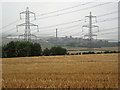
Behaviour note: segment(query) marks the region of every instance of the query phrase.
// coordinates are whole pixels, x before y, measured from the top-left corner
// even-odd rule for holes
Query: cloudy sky
[[[25,22],[24,18],[25,18],[23,14],[22,16],[22,20],[20,20],[20,16],[19,13],[26,10],[26,6],[30,8],[28,9],[36,14],[36,20],[32,20],[34,19],[32,15],[31,16],[31,23],[37,24],[39,27],[39,32],[37,32],[36,27],[31,27],[31,33],[38,36],[38,37],[42,37],[55,36],[55,29],[58,28],[58,36],[61,37],[67,36],[80,37],[84,37],[82,36],[88,34],[89,29],[85,28],[84,29],[82,33],[82,26],[84,25],[88,25],[89,23],[89,19],[84,17],[87,16],[88,16],[91,11],[92,13],[92,15],[97,17],[97,23],[95,19],[93,19],[93,25],[98,25],[99,27],[99,32],[97,32],[97,28],[94,28],[93,31],[94,34],[98,35],[98,39],[104,39],[117,40],[118,38],[118,3],[116,2],[95,2],[92,0],[94,2],[28,2],[6,2],[2,3],[2,29],[1,28],[3,36],[10,36],[8,35],[15,36],[20,35],[24,33],[24,27],[19,27],[19,32],[16,32],[16,26]],[[85,21],[86,18],[86,23]]]

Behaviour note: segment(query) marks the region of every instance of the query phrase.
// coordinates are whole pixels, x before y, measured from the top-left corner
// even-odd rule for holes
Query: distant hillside
[[[46,42],[48,41],[43,39],[39,39],[37,40],[32,40],[32,42],[35,42],[40,43],[42,48],[45,49],[43,48],[48,48],[54,46],[52,43],[48,42]],[[8,43],[12,41],[22,41],[22,38],[21,40],[16,38],[7,38],[3,37],[2,39],[0,37],[0,41],[1,40],[3,41],[1,42],[0,42],[0,46]]]
[[[54,37],[51,38],[49,37],[45,38],[40,38],[36,40],[37,39],[32,39],[31,41],[33,42],[40,43],[43,50],[45,48],[50,48],[50,47],[58,45],[56,46],[62,46],[77,47],[86,47],[87,48],[89,46],[88,41],[87,39],[77,38],[60,37],[56,40],[56,38]],[[94,44],[92,44],[93,48],[108,47],[117,47],[118,45],[118,43],[116,42],[108,42],[108,40],[98,40],[94,39],[92,43]],[[8,43],[12,41],[19,41],[17,40],[21,41],[24,39],[11,38],[7,38],[3,37],[2,39],[2,43],[0,43],[0,45],[3,45]]]
[[[2,43],[0,43],[0,45],[3,45],[8,43],[12,41],[17,41],[19,39],[12,38],[8,38],[2,37]]]

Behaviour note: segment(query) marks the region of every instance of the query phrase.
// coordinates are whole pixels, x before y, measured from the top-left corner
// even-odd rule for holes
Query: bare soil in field
[[[2,87],[5,88],[118,88],[118,54],[99,54],[95,55],[83,55],[63,56],[46,56],[34,57],[14,58],[3,58],[2,65],[3,72],[2,77],[3,77],[2,82]]]

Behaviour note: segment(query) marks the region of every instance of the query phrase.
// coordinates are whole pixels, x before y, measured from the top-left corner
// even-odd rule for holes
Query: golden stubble
[[[118,54],[99,54],[95,55],[87,55],[59,56],[46,56],[34,57],[14,58],[3,58],[2,65],[2,72],[3,70],[2,79],[2,87],[5,88],[117,88],[118,86]]]

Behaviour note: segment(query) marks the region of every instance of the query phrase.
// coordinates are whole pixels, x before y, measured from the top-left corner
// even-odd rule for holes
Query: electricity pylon
[[[56,27],[56,40],[58,36],[58,29]]]
[[[20,19],[22,19],[21,15],[24,14],[25,14],[25,23],[17,25],[16,28],[17,26],[17,33],[18,31],[18,26],[25,26],[25,33],[21,35],[19,35],[19,37],[23,36],[25,41],[31,41],[31,36],[35,37],[36,39],[37,37],[38,36],[31,34],[31,30],[30,27],[33,26],[37,26],[37,30],[39,33],[39,30],[38,25],[37,25],[30,23],[30,14],[33,14],[34,16],[34,20],[36,20],[36,18],[35,13],[34,13],[30,11],[29,12],[29,8],[27,6],[26,11],[21,12],[20,15]]]
[[[89,31],[87,35],[85,35],[83,36],[86,37],[87,36],[89,41],[89,48],[88,48],[91,53],[92,49],[92,44],[93,36],[94,36],[98,37],[97,36],[95,33],[94,35],[92,31],[94,27],[95,29],[97,26],[98,30],[99,33],[99,26],[95,25],[94,26],[92,22],[94,17],[96,22],[97,22],[96,16],[92,16],[92,15],[91,11],[89,16],[84,16],[87,18],[89,18],[89,25],[86,25],[82,26],[82,32],[84,27],[89,28]],[[86,23],[86,20],[85,21]]]
[[[56,28],[56,47],[58,45],[57,42],[58,43],[57,39],[58,41],[58,29]]]

